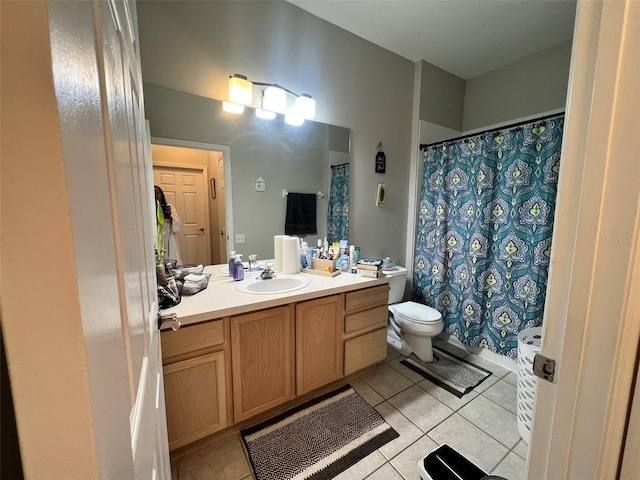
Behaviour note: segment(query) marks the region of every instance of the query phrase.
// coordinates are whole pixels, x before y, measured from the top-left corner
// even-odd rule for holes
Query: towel
[[[317,233],[316,222],[316,209],[317,199],[316,194],[311,194],[289,193],[287,196],[287,206],[285,224],[285,234],[313,234]]]

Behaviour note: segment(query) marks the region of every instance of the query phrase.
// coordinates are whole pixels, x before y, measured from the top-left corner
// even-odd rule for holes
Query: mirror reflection
[[[150,125],[155,184],[162,188],[169,202],[175,206],[183,224],[178,236],[183,263],[224,264],[231,249],[241,253],[245,262],[252,253],[260,259],[273,258],[273,235],[284,234],[288,193],[314,194],[316,198],[316,233],[296,235],[315,245],[317,238],[348,239],[349,161],[350,129],[312,121],[296,127],[286,124],[281,114],[273,120],[257,119],[254,109],[249,107],[240,115],[223,112],[221,101],[146,85],[145,90],[145,109]]]

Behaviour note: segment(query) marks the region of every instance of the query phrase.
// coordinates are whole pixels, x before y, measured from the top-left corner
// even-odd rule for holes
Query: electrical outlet
[[[243,234],[236,234],[235,237],[235,243],[239,244],[244,243],[245,243],[245,235]]]

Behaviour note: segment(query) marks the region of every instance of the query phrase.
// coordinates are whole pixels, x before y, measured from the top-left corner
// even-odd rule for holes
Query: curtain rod
[[[330,168],[334,168],[341,167],[347,165],[349,165],[350,162],[345,162],[345,163],[334,165],[330,165]]]
[[[446,140],[432,143],[428,144],[420,144],[420,150],[424,151],[427,148],[447,143],[458,141],[492,132],[508,129],[531,123],[541,122],[547,119],[553,118],[564,115],[566,113],[562,111],[535,119],[527,120],[499,127],[488,129],[483,131],[470,134]]]

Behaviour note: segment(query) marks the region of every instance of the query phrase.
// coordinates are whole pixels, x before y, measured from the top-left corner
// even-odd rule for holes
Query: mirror
[[[318,233],[299,236],[314,246],[317,238],[327,237],[327,214],[330,188],[331,166],[349,163],[350,129],[307,120],[302,126],[291,126],[285,123],[282,114],[271,120],[256,118],[254,108],[246,107],[244,113],[239,115],[223,112],[221,101],[152,86],[145,85],[145,114],[150,123],[154,167],[182,169],[191,166],[206,166],[205,192],[210,215],[207,221],[210,235],[208,263],[224,263],[232,246],[246,261],[249,254],[257,254],[259,260],[273,257],[273,236],[284,233],[287,198],[285,192],[317,194],[316,223]],[[195,225],[193,236],[183,239],[180,244],[184,263],[199,263],[204,261],[192,261],[204,253],[189,255],[202,249],[194,245],[198,242],[199,223],[189,209],[193,204],[168,195],[168,202],[174,201],[186,226],[191,222]],[[207,152],[203,160],[190,160],[175,147],[194,149]],[[179,195],[191,199],[194,195],[190,191]],[[219,235],[223,230],[230,241],[224,246],[225,234]],[[161,150],[160,144],[172,146],[167,150]],[[162,177],[156,175],[156,183]]]

